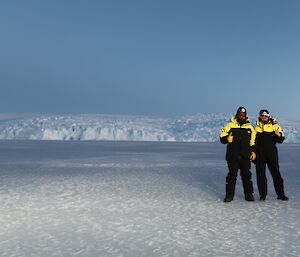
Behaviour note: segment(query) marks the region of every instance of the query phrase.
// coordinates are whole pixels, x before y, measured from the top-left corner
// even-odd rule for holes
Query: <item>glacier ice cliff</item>
[[[41,140],[118,140],[141,141],[170,141],[193,142],[214,142],[219,140],[219,133],[221,128],[230,120],[231,116],[223,114],[201,114],[171,118],[158,118],[143,116],[133,116],[117,115],[83,114],[81,115],[35,115],[31,116],[0,119],[0,139]],[[279,120],[280,123],[283,128],[286,135],[286,142],[295,143],[300,143],[300,121]],[[251,121],[255,126],[255,117]]]

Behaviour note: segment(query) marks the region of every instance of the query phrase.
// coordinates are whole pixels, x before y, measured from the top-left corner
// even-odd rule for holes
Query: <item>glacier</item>
[[[221,129],[230,119],[232,115],[220,114],[202,114],[188,115],[172,118],[166,118],[142,116],[115,115],[93,114],[63,115],[41,115],[11,116],[2,114],[0,117],[0,139],[37,140],[101,140],[124,141],[166,141],[189,142],[214,142],[219,140],[219,133]],[[284,119],[279,119],[280,126],[282,126],[286,136],[286,142],[293,143],[300,143],[300,121],[295,121]],[[256,117],[251,117],[252,124],[255,126]]]

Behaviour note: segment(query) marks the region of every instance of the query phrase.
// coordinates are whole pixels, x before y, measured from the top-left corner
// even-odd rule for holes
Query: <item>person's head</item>
[[[268,110],[266,109],[261,109],[259,112],[259,119],[264,122],[268,122],[270,118],[270,114]]]
[[[242,121],[246,121],[247,117],[247,112],[245,107],[240,107],[237,109],[236,116],[236,117],[239,122]]]

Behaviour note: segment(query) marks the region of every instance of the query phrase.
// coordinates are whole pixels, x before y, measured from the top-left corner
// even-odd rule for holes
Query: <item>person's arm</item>
[[[221,143],[225,144],[230,143],[234,142],[233,141],[233,137],[231,132],[230,134],[231,125],[229,122],[227,125],[222,128],[220,135],[220,139]]]
[[[275,141],[278,143],[283,143],[283,142],[285,139],[284,133],[281,127],[277,124],[275,125],[274,126],[274,133]]]
[[[256,141],[256,131],[252,126],[251,131],[251,136],[250,143],[251,151],[250,160],[254,161],[256,158],[256,149],[255,145]]]

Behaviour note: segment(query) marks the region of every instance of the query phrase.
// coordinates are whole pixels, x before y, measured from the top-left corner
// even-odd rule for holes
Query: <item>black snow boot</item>
[[[252,195],[248,195],[250,196],[246,196],[245,199],[247,201],[255,201],[254,196]]]
[[[224,202],[231,202],[233,199],[233,197],[226,196],[224,199]]]
[[[289,198],[287,196],[283,195],[284,196],[278,196],[277,199],[280,200],[287,201]]]

